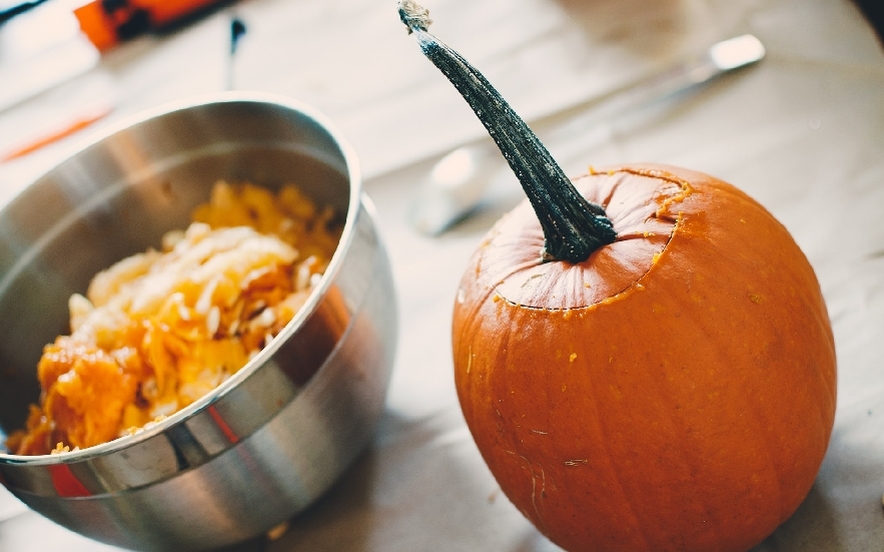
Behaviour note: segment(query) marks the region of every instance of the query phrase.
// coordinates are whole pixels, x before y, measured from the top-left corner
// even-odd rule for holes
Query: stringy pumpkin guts
[[[62,335],[46,347],[36,370],[42,390],[40,405],[32,405],[26,429],[12,434],[6,443],[11,452],[24,455],[48,454],[97,445],[137,431],[193,403],[241,369],[255,355],[296,315],[325,269],[340,237],[340,228],[333,225],[333,211],[319,209],[294,186],[286,186],[277,194],[250,184],[235,186],[220,181],[213,189],[210,202],[195,209],[190,227],[165,234],[161,250],[149,250],[122,260],[94,277],[85,296],[76,294],[69,299],[71,335]]]

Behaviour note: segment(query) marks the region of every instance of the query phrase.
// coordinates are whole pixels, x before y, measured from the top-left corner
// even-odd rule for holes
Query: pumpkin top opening
[[[617,234],[617,240],[598,249],[585,261],[578,263],[543,263],[536,257],[536,249],[543,245],[544,233],[528,203],[524,203],[499,222],[483,251],[485,256],[482,269],[488,282],[493,282],[493,292],[506,302],[524,307],[552,310],[583,308],[608,301],[631,290],[641,289],[641,281],[663,255],[677,226],[678,214],[674,209],[680,200],[690,193],[690,186],[681,180],[634,169],[623,168],[605,172],[593,172],[574,181],[576,186],[590,200],[604,206]]]

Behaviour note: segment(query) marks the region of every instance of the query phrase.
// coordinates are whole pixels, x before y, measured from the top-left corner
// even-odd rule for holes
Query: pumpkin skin
[[[466,422],[487,465],[508,498],[546,537],[567,550],[739,552],[758,544],[794,512],[810,490],[824,456],[832,430],[836,404],[836,366],[834,342],[826,307],[813,269],[786,229],[766,209],[735,187],[704,174],[673,167],[645,164],[600,169],[573,181],[580,194],[603,207],[619,237],[580,263],[539,261],[545,236],[527,200],[495,224],[471,259],[459,287],[453,313],[453,354],[456,388]]]

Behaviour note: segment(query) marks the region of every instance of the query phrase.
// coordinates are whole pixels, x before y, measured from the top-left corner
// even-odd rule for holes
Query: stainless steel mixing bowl
[[[132,120],[50,171],[12,200],[0,213],[0,428],[7,432],[23,426],[29,405],[39,400],[36,365],[44,345],[68,330],[67,298],[74,292],[83,292],[92,276],[121,258],[159,245],[163,232],[188,226],[191,208],[206,200],[216,179],[247,180],[273,188],[292,181],[319,203],[333,205],[346,219],[342,238],[320,285],[293,321],[248,365],[206,397],[140,434],[68,454],[28,457],[0,452],[0,482],[31,508],[63,526],[98,540],[132,549],[181,550],[213,548],[253,538],[295,515],[322,494],[369,444],[385,402],[397,334],[397,311],[391,272],[354,155],[327,121],[308,107],[283,99],[253,94],[224,94],[170,107]]]

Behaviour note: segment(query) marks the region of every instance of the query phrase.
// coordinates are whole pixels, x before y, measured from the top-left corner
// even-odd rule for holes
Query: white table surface
[[[712,174],[742,188],[770,209],[794,235],[816,269],[833,322],[839,366],[838,408],[831,445],[813,490],[798,511],[755,551],[884,551],[884,81],[884,54],[870,26],[847,0],[428,0],[434,33],[474,62],[527,120],[551,114],[702,49],[717,40],[751,31],[764,42],[768,55],[759,65],[729,76],[644,118],[639,125],[576,131],[554,121],[535,129],[570,175],[607,163],[649,161],[680,165]],[[421,53],[398,19],[394,0],[246,0],[171,34],[143,37],[108,52],[92,71],[0,113],[0,153],[96,102],[112,103],[114,111],[91,129],[0,167],[0,201],[5,202],[31,180],[127,115],[169,101],[226,87],[229,13],[233,8],[249,27],[233,65],[233,87],[281,93],[312,104],[331,118],[356,149],[391,257],[399,293],[401,332],[387,408],[373,445],[336,486],[276,540],[246,543],[235,550],[284,552],[324,550],[541,552],[559,550],[529,525],[501,493],[482,461],[461,417],[453,385],[449,324],[455,289],[466,260],[492,222],[522,197],[514,179],[501,176],[484,211],[436,239],[419,235],[405,221],[409,200],[435,157],[484,132],[462,99]],[[0,488],[0,551],[35,552],[63,547],[68,552],[115,550],[47,522]]]

